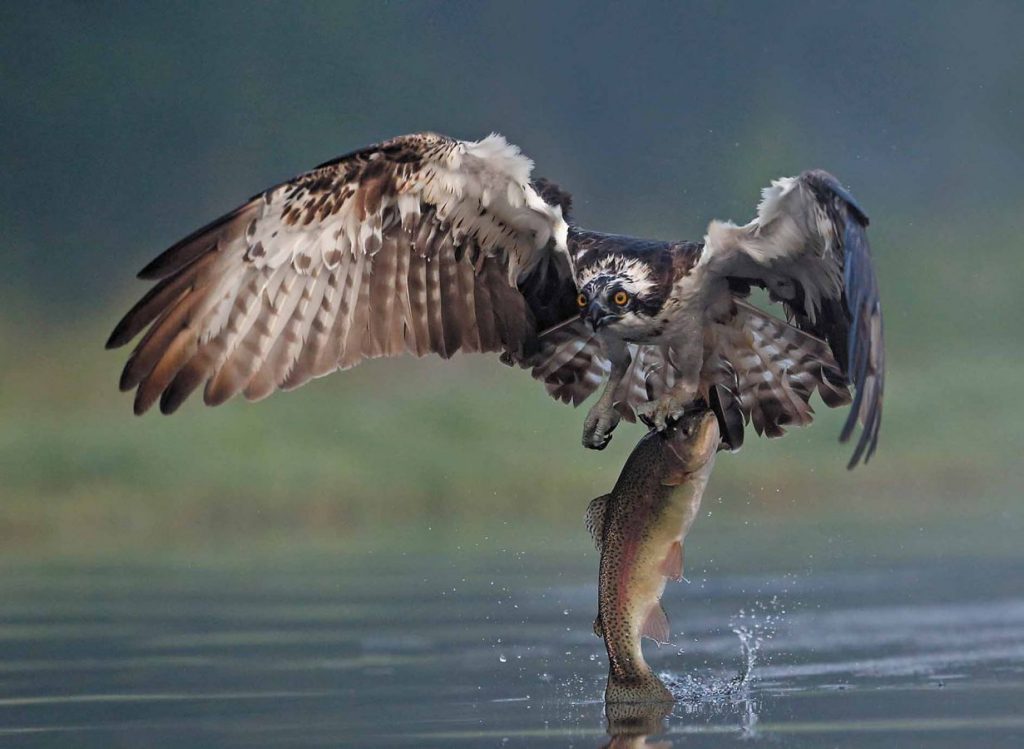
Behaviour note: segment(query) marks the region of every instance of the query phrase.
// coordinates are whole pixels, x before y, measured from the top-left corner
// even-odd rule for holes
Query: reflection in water
[[[669,733],[692,733],[695,721],[703,728],[710,722],[727,718],[729,724],[736,718],[735,733],[739,738],[750,739],[758,737],[758,703],[750,691],[749,672],[743,672],[733,677],[693,676],[679,677],[666,673],[660,675],[677,698],[677,703],[605,703],[605,712],[608,733],[613,739],[601,745],[602,749],[648,748],[667,749],[674,745],[669,739],[648,743],[648,738]],[[674,717],[678,726],[666,725],[666,718]],[[722,732],[728,733],[729,729],[722,725]]]
[[[647,736],[665,733],[664,719],[671,713],[673,703],[649,703],[643,704],[621,703],[606,703],[605,710],[607,721],[607,733],[612,736],[610,741],[602,745],[602,749],[625,749],[644,747],[651,749],[668,749],[673,746],[671,741],[662,741],[651,744],[647,743]]]

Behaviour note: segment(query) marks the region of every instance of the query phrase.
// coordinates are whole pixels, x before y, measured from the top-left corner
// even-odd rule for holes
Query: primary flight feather
[[[136,414],[156,404],[170,414],[199,386],[211,406],[240,393],[253,400],[375,357],[436,354],[447,358],[458,352],[499,352],[505,362],[528,368],[557,399],[579,405],[605,382],[605,389],[586,417],[583,442],[596,449],[604,448],[620,418],[642,418],[661,430],[696,400],[716,410],[726,444],[739,447],[745,422],[769,437],[811,420],[810,396],[817,391],[829,407],[854,402],[841,439],[863,425],[850,465],[869,458],[877,445],[884,380],[884,355],[879,295],[866,234],[867,217],[836,179],[820,170],[776,181],[765,191],[755,219],[743,226],[713,221],[703,242],[661,242],[589,231],[571,223],[569,195],[547,180],[531,179],[533,163],[497,133],[474,142],[425,133],[402,136],[348,154],[268,190],[174,245],[142,269],[139,277],[157,282],[115,327],[107,347],[121,346],[142,334],[122,373],[120,387],[135,392]],[[786,323],[743,300],[756,285],[784,306]]]

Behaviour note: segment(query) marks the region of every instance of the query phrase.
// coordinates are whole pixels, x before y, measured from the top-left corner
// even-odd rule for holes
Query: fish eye
[[[621,306],[626,305],[629,300],[629,296],[628,293],[622,290],[620,290],[615,293],[613,297],[613,301],[616,305]]]
[[[581,293],[577,297],[577,304],[581,309],[587,305],[587,298],[585,294]]]

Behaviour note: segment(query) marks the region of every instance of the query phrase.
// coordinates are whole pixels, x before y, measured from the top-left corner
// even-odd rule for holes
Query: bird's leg
[[[582,441],[584,446],[591,449],[601,450],[605,448],[611,439],[612,433],[621,418],[614,406],[615,393],[631,362],[631,357],[625,343],[614,340],[606,343],[606,353],[611,363],[611,368],[606,386],[598,401],[590,410],[585,420]]]
[[[699,391],[700,373],[703,366],[703,342],[698,345],[674,345],[671,354],[671,363],[676,370],[677,380],[658,400],[643,404],[636,409],[638,416],[644,416],[659,431],[663,431],[669,424],[679,418],[687,407],[696,399]]]

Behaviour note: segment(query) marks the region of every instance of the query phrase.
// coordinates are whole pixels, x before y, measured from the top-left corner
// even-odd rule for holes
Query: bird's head
[[[607,328],[616,332],[626,333],[649,329],[664,301],[665,290],[653,278],[652,270],[645,262],[632,258],[611,257],[606,259],[596,267],[585,269],[581,274],[577,303],[581,316],[596,331]]]

